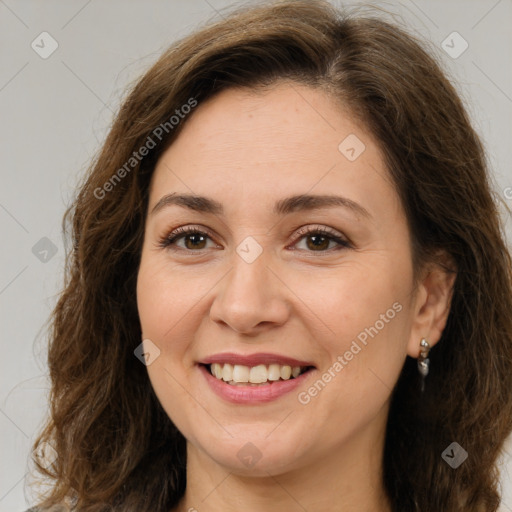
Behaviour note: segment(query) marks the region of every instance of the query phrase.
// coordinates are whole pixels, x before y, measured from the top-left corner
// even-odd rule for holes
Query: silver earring
[[[424,337],[420,343],[420,353],[418,359],[417,366],[418,364],[418,370],[421,375],[421,392],[424,392],[425,386],[425,379],[429,372],[430,360],[429,361],[428,356],[430,349],[430,345]]]

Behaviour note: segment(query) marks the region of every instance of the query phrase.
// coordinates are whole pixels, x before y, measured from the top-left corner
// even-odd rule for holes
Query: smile
[[[272,401],[294,390],[304,382],[316,368],[312,363],[274,354],[257,354],[246,356],[228,353],[212,356],[200,362],[198,366],[204,376],[209,387],[216,395],[229,402],[241,404],[252,404]]]
[[[297,377],[309,369],[309,367],[305,367],[274,364],[266,365],[262,364],[250,367],[238,364],[234,365],[227,363],[222,364],[218,363],[214,363],[207,366],[211,374],[218,379],[233,385],[241,385],[245,384],[262,385],[281,380],[289,380]]]

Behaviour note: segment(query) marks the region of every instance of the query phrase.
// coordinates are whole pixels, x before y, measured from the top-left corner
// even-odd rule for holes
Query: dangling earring
[[[425,387],[425,379],[429,372],[430,359],[429,361],[428,356],[430,349],[430,345],[424,337],[420,343],[420,353],[417,364],[418,366],[418,370],[421,375],[421,391],[423,394]]]

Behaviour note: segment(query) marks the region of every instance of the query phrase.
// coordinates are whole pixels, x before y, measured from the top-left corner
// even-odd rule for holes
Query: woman
[[[326,2],[284,1],[244,9],[188,37],[169,49],[136,85],[125,102],[71,210],[73,241],[67,284],[55,310],[49,360],[52,388],[51,416],[36,445],[39,455],[49,443],[58,456],[49,466],[40,454],[40,472],[53,479],[53,487],[39,506],[42,511],[54,506],[83,511],[354,510],[383,511],[496,511],[500,502],[496,461],[512,428],[511,260],[505,244],[481,144],[453,87],[418,42],[398,27],[377,19],[343,15]]]

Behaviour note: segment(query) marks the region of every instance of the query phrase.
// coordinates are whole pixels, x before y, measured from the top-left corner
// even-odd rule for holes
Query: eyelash
[[[296,234],[299,238],[294,242],[294,246],[303,238],[309,235],[319,235],[337,243],[338,247],[320,251],[306,250],[308,252],[317,253],[330,253],[334,250],[335,251],[352,247],[352,245],[346,240],[337,235],[335,232],[325,227],[305,227],[298,230]],[[177,228],[167,235],[161,238],[158,243],[159,247],[164,248],[171,249],[171,245],[175,245],[176,241],[188,235],[195,234],[207,237],[212,239],[212,237],[208,231],[204,231],[193,226],[186,226]],[[171,250],[180,250],[200,253],[207,249],[192,250],[180,247],[176,247]]]

